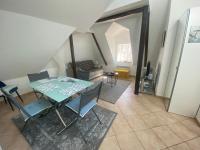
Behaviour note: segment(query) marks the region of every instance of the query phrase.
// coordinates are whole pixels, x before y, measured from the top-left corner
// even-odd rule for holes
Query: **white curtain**
[[[118,44],[117,49],[117,62],[125,62],[132,63],[132,53],[131,44]]]

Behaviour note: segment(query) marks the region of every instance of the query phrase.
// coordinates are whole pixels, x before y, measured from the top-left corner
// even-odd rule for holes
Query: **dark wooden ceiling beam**
[[[107,64],[107,62],[103,54],[100,46],[98,42],[94,33],[92,33],[92,36],[98,49],[101,56],[105,64],[106,66]]]
[[[147,28],[148,16],[149,7],[145,7],[142,14],[142,22],[141,31],[140,40],[139,49],[138,58],[137,67],[136,76],[135,87],[135,91],[134,91],[136,95],[138,95],[140,91],[139,92],[140,88],[140,84],[142,71],[143,65],[143,59],[144,55],[145,43]]]
[[[72,65],[73,74],[74,78],[77,78],[76,65],[75,57],[74,50],[73,38],[72,33],[69,38],[70,46],[71,55]]]
[[[144,61],[144,65],[148,64],[147,63],[148,57],[148,51],[149,33],[149,14],[150,16],[149,9],[149,5],[145,6],[131,10],[117,14],[102,18],[96,21],[96,23],[103,22],[110,20],[112,20],[120,18],[134,14],[141,13],[142,13],[142,18],[141,33],[140,38],[139,51],[138,56],[137,69],[136,74],[135,89],[134,93],[137,95],[139,94],[141,77],[143,65],[143,61]]]
[[[149,45],[148,47],[149,41],[149,22],[150,16],[150,12],[148,12],[147,25],[146,34],[145,38],[146,36],[145,43],[145,52],[144,56],[145,54],[144,59],[144,66],[147,66],[148,57],[148,53]]]
[[[106,17],[98,19],[96,22],[97,23],[106,21],[119,18],[131,15],[133,14],[142,13],[146,7],[147,7],[149,6],[145,6],[138,8],[124,12],[116,14]]]

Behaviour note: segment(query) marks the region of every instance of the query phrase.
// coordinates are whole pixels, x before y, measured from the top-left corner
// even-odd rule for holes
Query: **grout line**
[[[145,147],[142,142],[139,138],[137,134],[135,132],[136,137],[142,146],[144,150],[145,150]]]
[[[120,150],[122,150],[121,146],[120,145],[116,134],[115,136],[117,143],[118,146]]]
[[[178,135],[169,127],[168,127],[170,131],[172,131],[177,137],[181,139],[181,142],[174,145],[167,147],[169,148],[173,146],[174,146],[185,143],[188,145],[187,142],[197,138],[200,136],[198,136],[188,140],[183,140],[182,142],[182,138]],[[182,122],[178,121],[180,123]],[[174,124],[178,123],[177,122],[175,123]],[[167,126],[168,126],[168,125],[167,124]]]
[[[150,109],[142,103],[140,102],[144,99],[142,97],[141,101],[139,98],[140,105],[145,109],[146,108],[149,112],[145,114],[142,114],[142,115],[136,112],[136,114],[144,123],[148,127],[147,129],[143,129],[135,131],[130,125],[128,121],[127,116],[130,116],[134,114],[126,115],[119,106],[122,106],[117,103],[113,104],[103,101],[104,102],[110,104],[107,106],[103,103],[102,102],[100,106],[104,107],[105,108],[113,111],[112,109],[113,107],[117,107],[117,113],[119,112],[126,121],[130,127],[131,129],[131,133],[135,134],[136,137],[139,142],[144,149],[146,149],[145,148],[141,141],[136,133],[137,132],[148,130],[153,130],[153,132],[156,136],[156,137],[160,139],[165,146],[165,143],[163,143],[163,142],[155,132],[153,129],[154,128],[165,126],[167,126],[171,132],[172,132],[178,137],[182,140],[174,131],[169,128],[169,125],[171,125],[175,124],[179,122],[180,123],[189,130],[192,131],[182,123],[184,121],[190,119],[190,118],[185,119],[180,121],[171,115],[165,110],[161,110],[155,111],[155,112]],[[150,127],[144,120],[142,116],[147,115],[154,115],[155,117],[155,113],[159,113],[160,112],[166,112],[169,117],[170,119],[170,117],[174,118],[177,122],[163,125],[156,126],[154,127]],[[117,137],[119,136],[119,134],[117,135],[112,127],[111,127],[114,133],[114,135],[108,137],[115,137],[115,140],[120,150],[122,150],[122,149],[119,143],[120,143]],[[187,143],[187,142],[198,138],[200,137],[198,134],[198,136],[188,140],[184,141],[181,142],[168,147],[168,146],[165,148],[169,148],[180,144],[185,143],[190,147]],[[133,99],[133,101],[134,101],[138,100],[131,96],[130,97],[130,102],[129,100],[127,101],[126,97],[122,98],[123,101],[125,98],[125,103],[131,104]],[[125,95],[128,94],[129,96],[129,92],[128,88],[129,88],[133,89],[132,84],[130,84],[129,87],[125,90],[123,94]],[[145,95],[141,96],[148,100],[152,102],[150,103],[157,106],[155,101],[150,99],[149,97],[145,97],[143,96]],[[28,93],[21,95],[23,96],[27,96],[29,100],[29,98],[33,92]],[[133,107],[132,107],[130,107],[131,111],[132,109],[134,113],[135,111]],[[108,108],[108,106],[112,106],[110,107],[112,108]],[[1,103],[0,103],[1,106],[3,104]],[[5,136],[9,136],[7,135],[2,135]],[[159,108],[162,106],[158,106]],[[154,96],[151,97],[154,98]],[[21,133],[18,134],[21,135]],[[125,134],[127,134],[126,132]]]
[[[184,141],[174,145],[167,147],[168,148],[179,145],[184,143],[189,147],[190,147],[187,143],[187,142],[195,139],[199,137],[194,137],[196,138],[193,138],[189,140]]]

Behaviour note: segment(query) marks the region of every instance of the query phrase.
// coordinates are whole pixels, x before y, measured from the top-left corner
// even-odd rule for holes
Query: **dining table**
[[[53,78],[49,78],[36,81],[30,83],[30,87],[35,90],[41,93],[47,97],[52,101],[54,102],[54,105],[55,111],[59,119],[64,127],[61,131],[58,131],[58,134],[62,133],[66,128],[68,128],[71,123],[70,124],[66,124],[61,115],[58,108],[60,107],[67,102],[70,98],[76,94],[81,92],[84,90],[85,90],[94,84],[93,82],[89,81],[82,80],[64,76],[59,76],[61,77]]]

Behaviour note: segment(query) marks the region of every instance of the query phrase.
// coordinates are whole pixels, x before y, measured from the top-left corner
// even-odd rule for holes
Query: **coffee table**
[[[107,83],[111,85],[111,87],[114,85],[116,85],[118,78],[118,73],[116,72],[104,72],[104,76],[108,77],[107,78]]]

